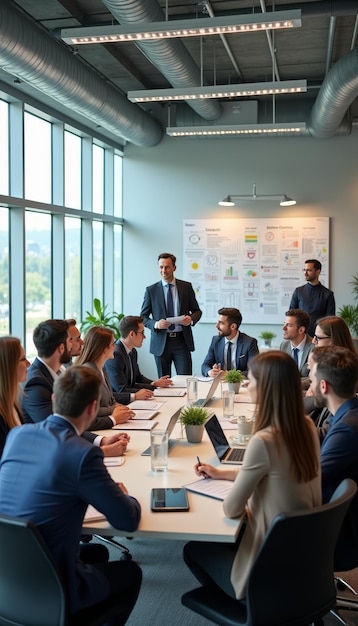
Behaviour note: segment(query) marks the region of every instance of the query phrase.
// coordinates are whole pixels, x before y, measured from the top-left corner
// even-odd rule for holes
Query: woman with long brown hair
[[[8,432],[12,428],[22,424],[22,414],[18,398],[19,394],[19,383],[25,382],[27,369],[30,364],[25,355],[25,353],[19,339],[9,336],[0,337],[0,457],[1,457]]]
[[[104,367],[105,362],[109,359],[113,358],[115,346],[113,332],[109,328],[100,326],[92,326],[87,332],[84,338],[84,343],[81,353],[76,360],[76,365],[81,365],[90,367],[100,374],[102,380],[100,398],[100,404],[96,419],[91,426],[90,430],[96,430],[112,428],[116,424],[126,422],[133,417],[134,413],[129,407],[120,404],[115,400],[109,379]]]
[[[224,513],[229,519],[246,515],[247,520],[237,544],[189,542],[184,549],[184,560],[197,578],[203,584],[214,583],[232,597],[242,600],[245,596],[246,584],[249,573],[269,526],[277,514],[300,509],[311,509],[321,504],[321,485],[319,455],[319,443],[316,429],[312,421],[304,415],[300,378],[296,364],[291,356],[281,351],[269,351],[252,358],[249,368],[249,390],[252,400],[256,405],[256,415],[253,435],[247,446],[242,467],[222,469],[203,463],[195,465],[196,475],[233,481],[233,485],[223,504]]]

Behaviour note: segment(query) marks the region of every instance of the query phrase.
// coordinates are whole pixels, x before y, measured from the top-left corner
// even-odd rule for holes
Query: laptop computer
[[[223,430],[215,414],[205,423],[205,428],[217,455],[221,463],[228,464],[242,464],[245,452],[245,448],[231,448]]]
[[[215,392],[221,379],[221,373],[214,378],[209,386],[209,388],[206,397],[204,398],[197,399],[193,404],[193,406],[198,406],[205,407],[206,405],[214,395]]]
[[[182,410],[181,406],[171,417],[167,427],[168,435],[168,454],[172,448],[176,445],[177,441],[177,439],[171,439],[169,438],[176,424],[180,414]],[[151,446],[149,446],[145,451],[140,454],[143,456],[150,456],[151,454]]]

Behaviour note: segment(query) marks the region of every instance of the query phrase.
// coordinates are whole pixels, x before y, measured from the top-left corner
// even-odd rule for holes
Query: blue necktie
[[[294,353],[292,355],[298,367],[298,350],[299,352],[298,348],[293,348],[292,352]]]
[[[226,368],[227,370],[231,370],[232,368],[232,344],[229,340],[228,343],[226,358],[226,364],[227,364]]]
[[[171,289],[173,285],[172,285],[168,283],[167,286],[167,317],[174,317],[174,304],[172,295],[172,291]],[[168,327],[168,330],[172,330],[176,327],[174,326],[176,325],[172,324]]]

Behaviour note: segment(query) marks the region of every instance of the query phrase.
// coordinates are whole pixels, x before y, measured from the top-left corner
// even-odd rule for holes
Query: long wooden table
[[[207,462],[213,465],[220,465],[205,430],[202,442],[198,444],[189,444],[182,430],[181,424],[178,422],[170,438],[177,438],[177,443],[169,454],[168,471],[164,473],[155,473],[151,471],[150,457],[140,455],[150,444],[150,431],[130,431],[131,440],[125,455],[125,462],[122,466],[110,467],[109,471],[115,481],[124,483],[129,493],[138,499],[142,508],[142,517],[138,530],[133,533],[123,532],[110,526],[108,521],[86,522],[82,532],[89,534],[99,534],[105,536],[139,536],[157,538],[211,541],[222,542],[235,542],[240,528],[240,520],[233,520],[225,517],[221,501],[205,496],[188,492],[190,512],[161,512],[153,513],[150,508],[150,495],[152,487],[165,487],[176,488],[195,481],[197,478],[193,468],[198,455],[202,462]],[[186,403],[186,397],[162,398],[163,402],[162,408],[154,420],[158,421],[156,428],[166,427],[172,414]],[[216,394],[207,407],[210,411],[214,411],[220,421],[222,417],[221,385],[219,385]],[[234,415],[252,415],[253,404],[235,403]],[[208,382],[199,382],[199,397],[205,396]],[[229,440],[236,433],[232,429],[225,433]],[[98,431],[98,434],[108,435],[109,431]]]

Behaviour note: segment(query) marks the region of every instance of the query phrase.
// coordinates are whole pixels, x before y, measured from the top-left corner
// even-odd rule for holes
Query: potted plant
[[[94,313],[90,313],[89,311],[86,311],[86,316],[81,325],[81,332],[85,332],[92,326],[104,326],[112,330],[116,339],[120,339],[120,332],[118,327],[119,323],[124,316],[124,314],[119,314],[114,312],[110,313],[107,313],[107,305],[102,305],[100,300],[96,297],[93,302]]]
[[[228,384],[228,389],[235,392],[235,393],[239,393],[241,383],[244,381],[245,377],[243,373],[239,370],[235,369],[231,369],[231,370],[226,371],[224,375],[224,379]]]
[[[352,287],[353,299],[357,304],[344,305],[339,309],[338,313],[341,318],[346,322],[355,341],[357,344],[358,336],[358,274],[354,274],[352,279],[349,283]]]
[[[260,338],[264,340],[264,344],[269,347],[271,347],[272,339],[273,339],[277,336],[276,335],[274,332],[267,330],[264,331],[263,330],[259,336],[259,338]]]
[[[189,443],[197,443],[201,442],[204,429],[204,425],[208,417],[208,413],[205,408],[197,406],[193,406],[184,407],[180,415],[179,419],[181,423],[185,426],[186,435]]]

